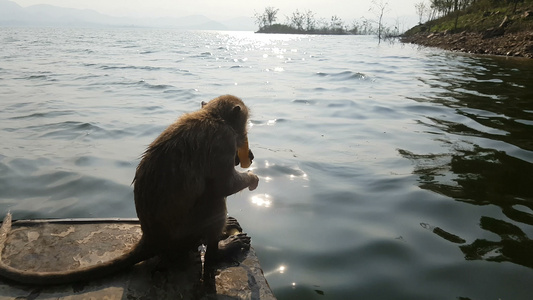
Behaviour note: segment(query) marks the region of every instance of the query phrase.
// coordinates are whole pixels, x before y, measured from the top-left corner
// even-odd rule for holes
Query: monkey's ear
[[[206,104],[207,106],[207,102],[203,101],[202,100],[201,105],[202,109]]]
[[[241,111],[241,107],[238,105],[237,105],[233,107],[232,112],[233,116],[237,116]]]

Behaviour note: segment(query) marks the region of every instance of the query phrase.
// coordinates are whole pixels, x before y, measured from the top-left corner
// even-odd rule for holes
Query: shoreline
[[[430,47],[435,47],[447,50],[476,54],[496,55],[518,57],[533,58],[533,32],[527,31],[512,33],[508,33],[500,35],[496,32],[486,31],[485,33],[467,32],[466,31],[459,33],[449,33],[445,32],[435,33],[418,33],[413,35],[400,37],[400,40],[405,43],[410,43]]]

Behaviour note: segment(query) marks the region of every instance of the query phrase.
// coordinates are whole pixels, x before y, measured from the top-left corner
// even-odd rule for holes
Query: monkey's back
[[[222,121],[208,115],[207,111],[201,110],[193,113],[186,114],[161,133],[147,149],[137,169],[134,182],[135,205],[145,239],[150,243],[159,247],[177,247],[172,243],[181,243],[185,240],[197,238],[193,234],[193,229],[201,228],[204,224],[199,216],[205,213],[219,215],[225,212],[225,205],[216,207],[207,207],[203,204],[208,193],[207,188],[207,181],[211,172],[213,153],[213,145],[219,143],[219,139],[224,136],[221,132],[227,130]]]

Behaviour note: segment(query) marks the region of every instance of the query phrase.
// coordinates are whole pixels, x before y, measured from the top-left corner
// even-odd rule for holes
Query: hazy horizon
[[[279,9],[278,22],[284,22],[287,17],[297,10],[302,11],[312,10],[316,18],[329,18],[335,15],[339,17],[347,24],[362,17],[376,19],[376,15],[369,9],[374,6],[372,0],[355,1],[345,0],[338,0],[331,2],[314,0],[302,1],[293,1],[275,0],[261,3],[253,1],[235,0],[223,2],[212,0],[203,0],[190,2],[182,6],[179,1],[163,0],[142,1],[120,0],[109,1],[99,0],[82,0],[78,1],[66,0],[9,0],[23,7],[41,4],[45,4],[69,8],[93,10],[103,14],[119,17],[182,17],[192,15],[203,15],[214,20],[226,20],[241,17],[248,17],[252,18],[255,12],[262,13],[267,5]],[[396,25],[392,22],[398,21],[401,26],[410,27],[416,25],[416,16],[414,5],[421,0],[400,0],[393,2],[388,2],[384,17],[389,26]]]

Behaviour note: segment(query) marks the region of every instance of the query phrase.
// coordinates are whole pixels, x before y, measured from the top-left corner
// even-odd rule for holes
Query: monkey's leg
[[[223,260],[227,261],[233,259],[241,253],[250,249],[250,237],[246,233],[242,233],[242,228],[236,219],[232,217],[227,217],[223,238],[218,242],[218,249],[217,260]]]
[[[232,262],[244,251],[249,250],[251,238],[245,233],[240,233],[235,235],[231,235],[227,238],[219,241],[208,243],[205,258],[203,277],[203,289],[206,294],[216,294],[216,284],[215,277],[218,263],[222,261]],[[240,226],[234,218],[230,223],[229,227]]]
[[[234,235],[230,235],[229,237],[218,242],[217,261],[231,261],[237,258],[239,254],[249,250],[250,246],[251,238],[245,233],[239,233]]]

